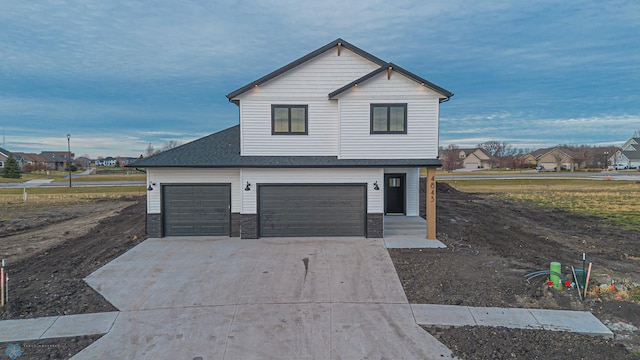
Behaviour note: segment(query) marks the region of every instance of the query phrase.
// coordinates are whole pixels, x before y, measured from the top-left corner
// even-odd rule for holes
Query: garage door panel
[[[364,236],[366,220],[366,190],[364,185],[293,185],[281,186],[265,185],[260,187],[259,206],[260,236]]]
[[[229,235],[230,229],[230,185],[222,185],[193,184],[195,185],[169,185],[163,186],[163,212],[164,236],[212,236]]]

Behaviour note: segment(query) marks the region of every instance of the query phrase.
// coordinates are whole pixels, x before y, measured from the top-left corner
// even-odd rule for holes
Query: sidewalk
[[[440,327],[481,326],[501,327],[525,329],[573,332],[593,336],[601,336],[605,338],[613,338],[613,333],[594,316],[590,312],[582,311],[485,307],[473,307],[450,305],[426,304],[411,304],[415,322],[420,325]],[[22,341],[109,333],[118,316],[132,317],[132,311],[73,315],[32,319],[12,320],[0,321],[0,342]]]

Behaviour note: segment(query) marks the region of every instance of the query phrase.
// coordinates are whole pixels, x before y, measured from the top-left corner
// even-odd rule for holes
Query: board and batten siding
[[[439,96],[431,90],[394,72],[389,81],[385,72],[359,86],[349,90],[339,97],[340,128],[339,157],[343,159],[387,159],[438,158],[438,136]],[[370,134],[370,107],[371,103],[407,103],[407,134]]]
[[[376,69],[378,65],[344,48],[339,56],[334,48],[285,73],[238,96],[240,111],[241,141],[241,155],[246,156],[278,156],[295,154],[305,156],[338,156],[338,108],[336,102],[328,100],[328,94]],[[308,135],[271,135],[271,104],[308,105]]]
[[[231,212],[240,212],[241,204],[241,194],[242,190],[240,180],[240,169],[207,169],[185,168],[149,168],[147,171],[147,184],[155,183],[154,190],[147,192],[147,213],[152,214],[157,214],[161,213],[162,206],[161,201],[161,185],[178,184],[231,184]]]
[[[384,170],[385,174],[406,174],[405,185],[406,194],[405,201],[406,216],[419,216],[419,187],[420,183],[419,168],[385,168]]]
[[[295,184],[362,184],[367,183],[367,213],[383,213],[383,194],[384,174],[383,169],[379,168],[349,169],[312,169],[308,168],[292,169],[271,169],[261,168],[251,169],[242,169],[241,176],[242,185],[248,182],[252,185],[250,191],[242,191],[242,214],[257,214],[257,184],[284,184],[288,183]],[[380,186],[381,190],[374,190],[372,184],[377,181]]]

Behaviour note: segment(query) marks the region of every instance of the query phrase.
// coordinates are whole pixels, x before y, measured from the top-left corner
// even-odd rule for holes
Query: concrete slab
[[[449,359],[453,357],[451,351],[416,324],[409,305],[369,304],[332,304],[331,345],[333,359]]]
[[[239,305],[232,324],[225,353],[225,358],[232,359],[331,359],[331,324],[330,304],[315,304],[273,304]]]
[[[20,341],[35,340],[40,338],[54,323],[59,318],[54,316],[55,317],[46,317],[30,319],[8,320],[0,321],[0,342]]]
[[[377,357],[417,359],[450,356],[448,349],[416,324],[394,267],[381,239],[349,238],[275,238],[252,240],[242,240],[234,238],[167,238],[148,240],[89,276],[86,281],[110,301],[126,311],[121,312],[109,333],[80,353],[76,359],[103,358],[165,358],[168,353],[184,358],[261,359],[267,358],[290,359],[360,359],[367,354]]]
[[[528,309],[510,308],[484,307],[469,307],[469,310],[474,318],[477,325],[484,326],[501,326],[509,328],[533,329],[540,328],[540,325],[536,319],[529,311]]]
[[[438,240],[426,240],[423,235],[421,239],[421,237],[409,235],[392,235],[390,236],[385,236],[383,240],[386,248],[401,248],[399,249],[408,248],[446,248],[447,246]]]
[[[105,334],[110,330],[117,317],[120,312],[103,312],[105,313],[82,314],[62,316],[58,317],[52,325],[40,338],[53,338],[78,336],[100,334]]]
[[[601,336],[607,338],[613,338],[613,333],[592,314],[586,311],[551,310],[541,309],[529,309],[531,313],[545,330],[562,331],[567,331],[580,333],[595,336]]]
[[[411,304],[411,308],[417,324],[432,326],[436,325],[443,327],[470,326],[478,325],[475,320],[468,307],[464,306],[428,304]]]
[[[205,359],[224,359],[227,337],[236,306],[216,306],[212,307],[177,308],[121,312],[110,331],[91,345],[75,355],[72,359],[165,359],[170,358],[193,359],[199,356]]]
[[[331,302],[335,303],[344,302],[351,303],[355,302],[376,303],[408,303],[407,299],[389,255],[380,239],[361,239],[359,243],[340,242],[332,243],[328,248],[330,259],[329,265]]]

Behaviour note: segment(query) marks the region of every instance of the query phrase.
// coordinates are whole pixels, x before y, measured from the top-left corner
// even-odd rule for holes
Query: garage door
[[[230,185],[164,185],[163,190],[163,220],[165,236],[173,236],[230,235]]]
[[[259,187],[259,216],[260,236],[365,236],[366,214],[366,185],[264,185]]]

